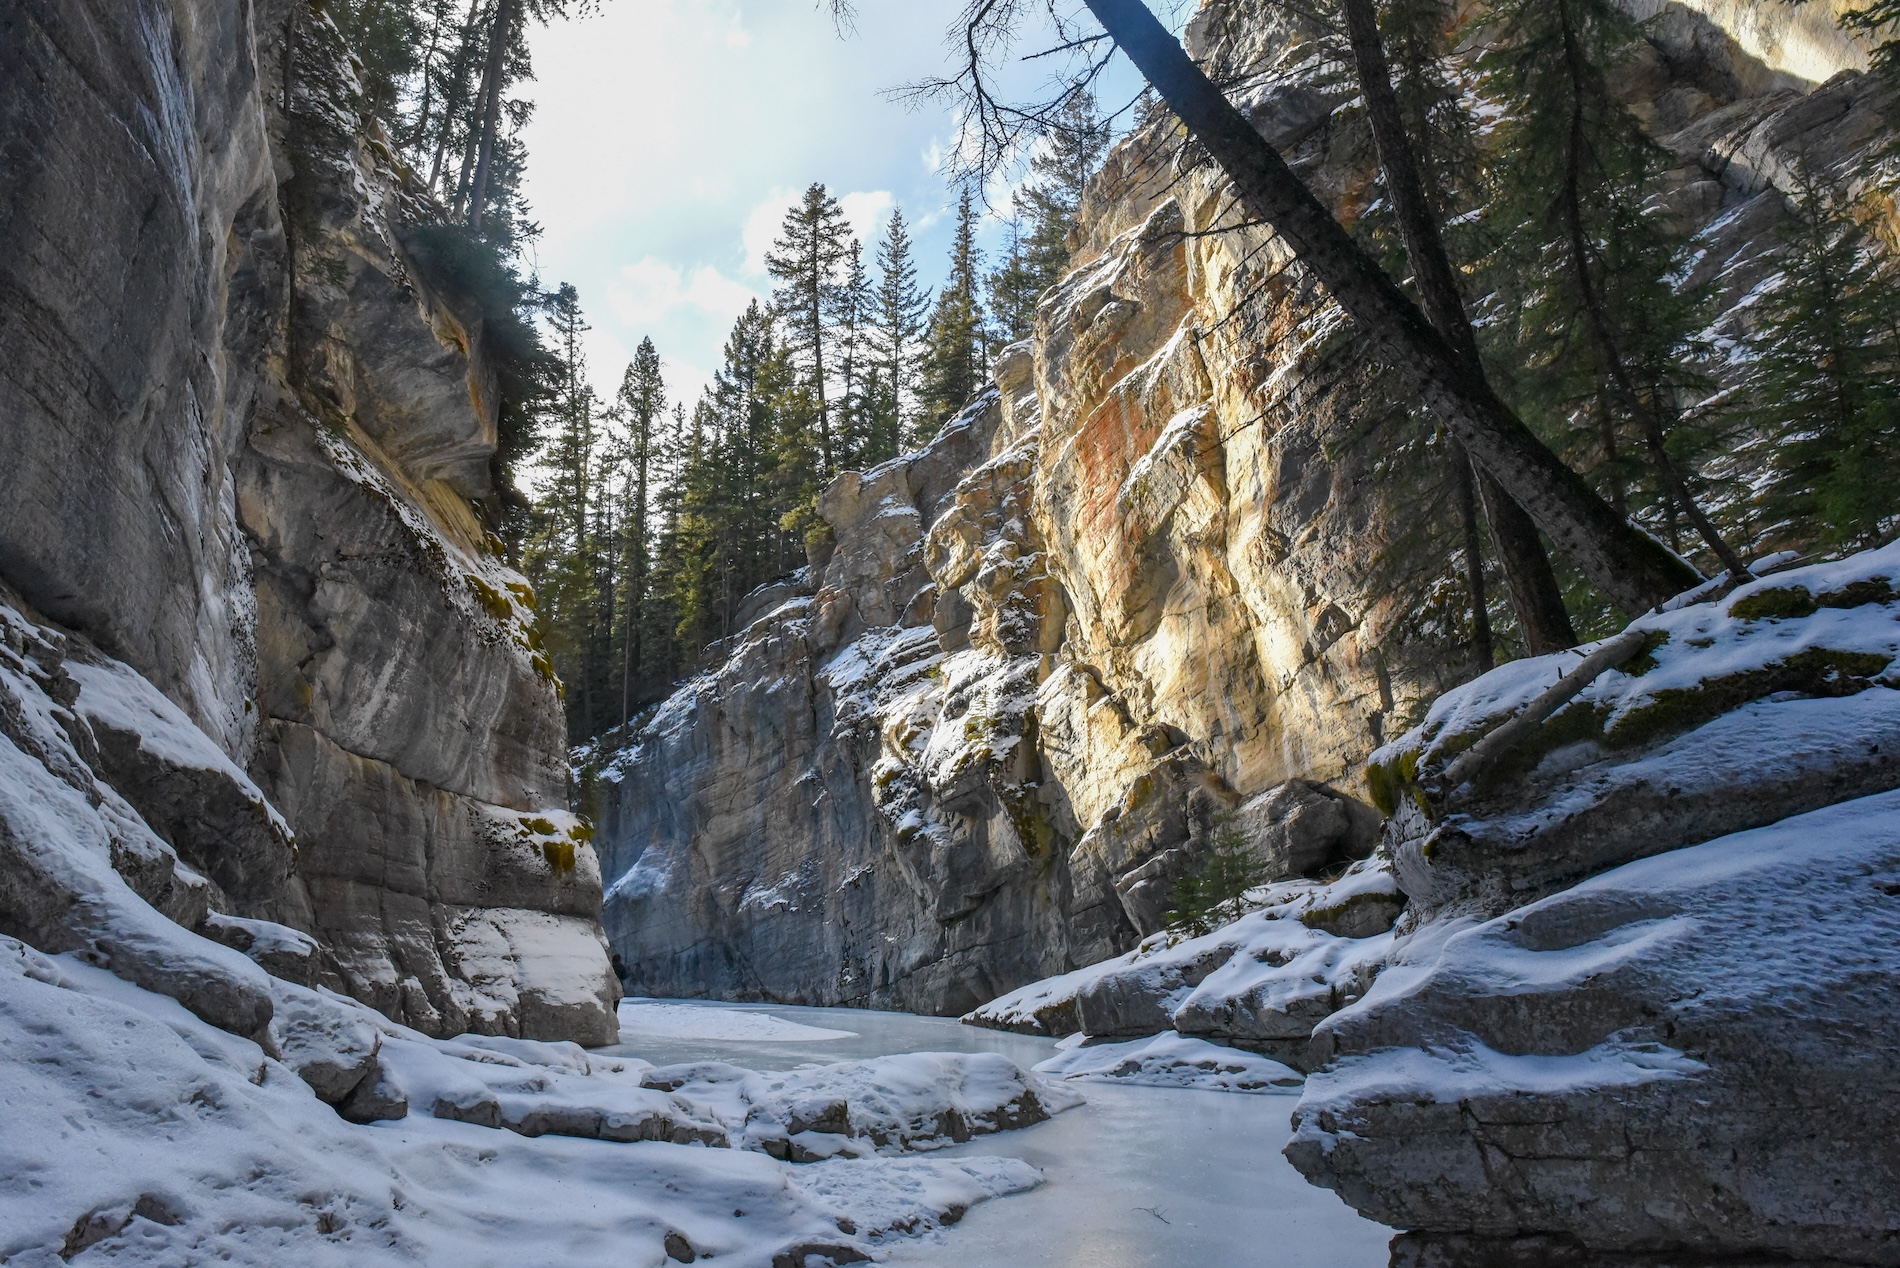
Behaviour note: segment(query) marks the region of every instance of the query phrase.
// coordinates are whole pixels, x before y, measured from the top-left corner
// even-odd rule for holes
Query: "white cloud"
[[[893,194],[888,190],[849,192],[839,198],[841,209],[857,237],[866,244],[867,254],[881,235],[895,201]]]
[[[745,271],[749,276],[764,277],[767,273],[765,261],[787,212],[797,205],[801,195],[776,186],[767,198],[756,205],[747,217],[741,234],[745,253]]]
[[[800,203],[804,194],[775,187],[770,196],[754,207],[747,217],[742,233],[745,256],[745,274],[762,278],[766,276],[766,257],[779,234],[786,214]],[[842,211],[853,232],[869,248],[879,238],[896,200],[892,191],[881,189],[872,191],[854,191],[837,197]]]
[[[635,330],[658,330],[682,317],[701,316],[730,323],[759,295],[749,287],[722,274],[711,265],[697,265],[690,273],[660,260],[649,257],[622,268],[609,285],[608,302],[618,323]]]

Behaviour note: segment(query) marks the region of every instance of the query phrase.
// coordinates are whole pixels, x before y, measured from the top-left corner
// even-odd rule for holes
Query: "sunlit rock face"
[[[605,754],[596,805],[609,890],[606,923],[631,989],[959,1011],[995,992],[1125,950],[1164,920],[1176,879],[1199,862],[1222,821],[1235,822],[1273,872],[1327,871],[1369,848],[1372,814],[1362,802],[1364,758],[1470,671],[1453,612],[1420,602],[1416,579],[1393,574],[1390,548],[1409,526],[1380,491],[1391,461],[1376,426],[1408,417],[1344,318],[1268,233],[1243,224],[1227,186],[1158,118],[1115,148],[1086,198],[1073,272],[1041,302],[1034,337],[999,357],[996,389],[920,454],[834,484],[821,506],[837,548],[807,574],[763,593],[723,663],[670,699],[621,752]],[[1811,167],[1843,176],[1881,133],[1879,94],[1853,70],[1865,52],[1829,33],[1818,6],[1672,3],[1627,88],[1679,159],[1669,198],[1705,232],[1698,277],[1717,281],[1732,333],[1799,153]],[[1348,225],[1377,195],[1370,148],[1322,32],[1278,5],[1232,0],[1204,6],[1187,27],[1190,51],[1225,77],[1238,104]],[[1320,810],[1298,834],[1263,807],[1292,780]]]
[[[147,676],[257,782],[296,840],[244,819],[246,802],[144,762],[136,738],[101,741],[102,763],[168,842],[210,878],[209,910],[282,922],[317,937],[312,980],[359,995],[394,1018],[440,1034],[470,1029],[597,1041],[612,1038],[614,985],[598,930],[599,867],[567,810],[560,708],[548,664],[534,652],[532,597],[486,536],[479,505],[490,498],[498,400],[479,325],[464,317],[445,275],[401,231],[405,185],[385,142],[355,114],[350,63],[327,18],[298,3],[179,0],[155,6],[45,0],[8,34],[0,113],[15,144],[0,159],[0,294],[13,318],[0,327],[0,477],[10,503],[0,519],[0,576],[29,603]]]

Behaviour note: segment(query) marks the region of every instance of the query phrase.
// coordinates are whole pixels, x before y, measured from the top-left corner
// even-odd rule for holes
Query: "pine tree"
[[[1007,344],[1026,338],[1032,333],[1037,302],[1050,283],[1033,266],[1023,237],[1021,217],[1013,215],[1009,227],[1009,244],[1003,263],[988,276],[988,306],[1000,342]]]
[[[1679,403],[1694,387],[1695,333],[1704,326],[1697,296],[1682,294],[1674,284],[1686,250],[1686,233],[1653,213],[1649,204],[1671,160],[1612,89],[1612,80],[1641,47],[1641,31],[1612,0],[1500,0],[1489,17],[1496,40],[1481,60],[1488,92],[1505,106],[1493,138],[1497,192],[1488,215],[1500,243],[1490,274],[1498,283],[1498,328],[1515,342],[1504,359],[1524,369],[1517,392],[1527,414],[1571,461],[1594,476],[1615,508],[1640,512],[1665,529],[1685,518],[1725,569],[1744,572],[1741,562],[1703,512],[1681,455],[1671,450],[1669,432],[1679,420]]]
[[[820,182],[809,186],[800,204],[786,213],[779,237],[766,257],[767,270],[779,283],[773,295],[774,310],[783,328],[785,349],[802,374],[801,387],[810,399],[819,458],[819,478],[826,479],[839,468],[829,376],[835,342],[834,319],[843,302],[844,272],[852,255],[851,231],[839,205]]]
[[[988,359],[985,335],[985,317],[980,298],[981,254],[975,243],[977,217],[972,190],[966,186],[961,193],[948,277],[937,298],[928,329],[923,393],[927,418],[935,425],[954,415],[982,389]]]
[[[330,8],[333,22],[359,65],[357,80],[363,92],[357,108],[392,131],[400,130],[404,89],[422,65],[416,49],[424,43],[424,18],[415,0],[341,0]]]
[[[550,297],[549,312],[561,377],[549,407],[553,432],[542,460],[549,472],[539,529],[529,545],[525,564],[539,597],[551,655],[569,691],[570,738],[577,741],[595,733],[597,690],[602,658],[600,616],[603,601],[597,484],[601,457],[594,395],[587,383],[581,338],[588,330],[574,286],[565,283]]]
[[[626,432],[620,462],[623,478],[618,541],[623,600],[619,678],[621,707],[617,725],[626,724],[647,663],[644,641],[651,555],[651,494],[655,463],[654,441],[665,412],[665,388],[658,354],[650,338],[643,339],[624,375],[617,402]]]
[[[868,442],[877,461],[894,456],[912,442],[912,425],[918,406],[925,317],[930,305],[929,295],[919,288],[909,235],[901,210],[894,209],[876,255],[880,278],[874,298],[870,340],[875,370],[875,385],[871,392]]]
[[[1789,219],[1771,256],[1782,281],[1759,302],[1751,346],[1754,357],[1744,389],[1770,478],[1760,500],[1770,536],[1799,543],[1817,526],[1829,543],[1856,548],[1877,544],[1894,530],[1900,507],[1900,290],[1892,263],[1852,212],[1841,190],[1828,188],[1802,164]]]
[[[841,467],[869,466],[876,460],[869,455],[870,418],[866,375],[873,367],[870,335],[874,298],[863,260],[862,245],[853,238],[844,280],[838,291],[833,315],[841,362],[840,395],[838,402],[838,460]]]
[[[1076,224],[1087,185],[1099,169],[1111,134],[1090,92],[1078,90],[1064,101],[1042,145],[1032,159],[1029,179],[1013,199],[1016,215],[1012,220],[1011,249],[1002,266],[990,278],[991,311],[1003,339],[1010,342],[1027,337],[1032,329],[1036,303],[1043,293],[1060,281],[1072,257],[1068,239]]]
[[[1230,813],[1217,819],[1209,852],[1194,869],[1175,880],[1172,908],[1164,916],[1170,928],[1188,937],[1203,936],[1241,917],[1246,911],[1245,894],[1267,882],[1267,871]]]

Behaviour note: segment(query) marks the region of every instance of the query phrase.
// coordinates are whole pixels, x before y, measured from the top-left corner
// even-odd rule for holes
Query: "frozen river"
[[[1090,1103],[1026,1130],[981,1137],[953,1152],[1022,1157],[1045,1172],[1047,1183],[1030,1193],[981,1203],[955,1228],[928,1239],[889,1246],[882,1257],[891,1264],[1003,1268],[1384,1268],[1391,1230],[1360,1218],[1328,1191],[1310,1186],[1281,1156],[1294,1096],[1123,1086],[1086,1081],[1075,1085]],[[1054,1054],[1052,1041],[963,1026],[952,1020],[853,1010],[668,1002],[657,1008],[641,1002],[622,1013],[643,1031],[639,1041],[610,1050],[662,1063],[714,1058],[762,1070],[914,1051],[997,1051],[1028,1067]]]

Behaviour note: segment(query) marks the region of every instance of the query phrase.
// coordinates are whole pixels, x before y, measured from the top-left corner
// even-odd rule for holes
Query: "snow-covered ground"
[[[435,1042],[339,1000],[288,986],[280,1013],[293,1021],[320,999],[342,1021],[372,1028],[385,1092],[409,1101],[406,1117],[365,1126],[347,1122],[283,1061],[198,1019],[178,1004],[69,956],[48,957],[7,939],[0,952],[0,1260],[25,1266],[80,1262],[307,1264],[568,1262],[659,1265],[688,1245],[697,1256],[763,1266],[797,1245],[849,1247],[866,1254],[889,1236],[927,1230],[985,1198],[1034,1187],[1040,1173],[1019,1159],[895,1157],[902,1142],[930,1144],[942,1115],[955,1109],[967,1127],[1034,1084],[1009,1060],[988,1054],[893,1058],[770,1076],[700,1066],[700,1081],[667,1091],[649,1064],[630,1058],[598,1059],[573,1046],[477,1037]],[[817,1124],[865,1134],[860,1155],[791,1166],[755,1148],[842,1104],[842,1120]],[[703,1131],[706,1143],[620,1142],[563,1135],[591,1114],[639,1127],[645,1116]],[[483,1125],[483,1104],[515,1131]],[[1080,1100],[1049,1087],[1050,1109]],[[706,1147],[722,1136],[752,1148]]]
[[[1038,1185],[1039,1170],[1017,1158],[911,1155],[1045,1119],[1082,1099],[993,1052],[886,1055],[774,1073],[712,1063],[669,1069],[634,1054],[481,1034],[434,1040],[348,998],[272,976],[264,963],[309,959],[310,939],[278,925],[218,915],[222,891],[191,869],[102,773],[98,734],[127,735],[154,764],[193,772],[260,824],[259,849],[289,851],[288,831],[259,790],[172,705],[123,665],[86,650],[0,602],[0,907],[10,936],[0,936],[0,1264],[50,1267],[67,1263],[374,1265],[660,1264],[712,1259],[760,1268],[862,1260],[888,1241],[951,1224],[978,1201]],[[661,1047],[703,1033],[752,1042],[849,1043],[854,1032],[744,1013],[632,1005],[622,1039]]]

